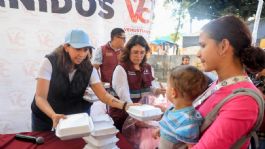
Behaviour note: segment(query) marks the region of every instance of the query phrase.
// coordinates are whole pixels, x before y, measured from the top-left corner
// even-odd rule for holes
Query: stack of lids
[[[94,129],[89,136],[83,138],[87,144],[85,145],[84,149],[118,149],[117,145],[116,147],[116,141],[117,143],[119,139],[116,136],[116,135],[118,131],[114,125],[113,121],[109,115],[105,114],[101,114],[103,115],[98,115],[92,118],[94,126],[95,126]]]
[[[98,98],[90,87],[87,87],[87,88],[83,97],[83,99],[87,101],[92,103],[96,101],[100,101],[99,100]]]
[[[84,93],[83,99],[87,101],[92,103],[96,101],[99,101],[98,97],[96,96],[94,92],[91,88],[92,87],[87,87],[85,91],[85,95]],[[110,88],[110,83],[103,83],[103,87],[106,89]]]
[[[55,135],[61,139],[62,140],[66,140],[70,139],[79,138],[86,136],[87,136],[93,131],[94,127],[91,117],[86,113],[78,113],[80,114],[76,114],[66,115],[66,119],[60,119],[60,120],[56,128],[56,130]]]
[[[106,82],[102,82],[105,89],[111,88],[110,87],[110,83]]]

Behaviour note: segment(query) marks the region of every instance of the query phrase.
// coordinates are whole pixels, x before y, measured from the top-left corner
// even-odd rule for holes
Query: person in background
[[[128,42],[125,47],[121,55],[120,63],[117,66],[113,72],[112,87],[116,95],[120,100],[125,101],[129,103],[136,103],[140,101],[145,96],[151,93],[151,92],[157,95],[160,94],[164,94],[166,90],[163,88],[157,88],[153,87],[155,82],[154,83],[154,78],[152,75],[152,71],[151,66],[146,61],[146,55],[150,49],[146,41],[143,36],[139,35],[134,35]],[[121,132],[124,122],[128,116],[128,114],[116,108],[110,108],[109,112],[114,121],[114,124]]]
[[[167,83],[167,89],[166,93],[167,99],[173,104],[165,112],[162,118],[159,123],[160,128],[155,131],[154,137],[160,137],[159,149],[173,149],[181,147],[184,143],[189,146],[196,143],[199,139],[200,134],[200,127],[202,123],[203,119],[199,112],[195,110],[195,109],[192,105],[193,100],[194,100],[207,89],[208,85],[208,79],[200,70],[193,66],[188,65],[184,65],[175,68],[170,71]]]
[[[32,131],[49,131],[53,128],[55,128],[61,118],[65,118],[65,115],[85,112],[89,113],[89,111],[91,104],[83,99],[83,97],[85,90],[89,85],[101,101],[116,108],[126,110],[131,103],[127,103],[126,101],[119,100],[108,94],[102,85],[97,72],[90,62],[89,58],[91,55],[92,48],[89,37],[83,30],[77,29],[72,29],[65,37],[65,42],[49,54],[45,56],[38,73],[37,80],[36,90],[33,101],[31,105],[32,113]]]
[[[248,59],[255,59],[262,63],[256,63],[251,65],[254,67],[256,68],[254,70],[246,66],[246,71],[248,74],[248,75],[252,81],[255,86],[260,90],[263,96],[264,101],[265,99],[265,64],[263,63],[265,55],[264,56],[265,52],[264,51],[265,49],[262,50],[257,52],[254,53],[256,54],[249,55]],[[263,121],[258,131],[257,130],[257,134],[259,138],[259,149],[264,149],[265,147],[265,120],[263,117]],[[265,110],[264,113],[265,115]]]
[[[253,55],[262,52],[260,48],[251,46],[251,34],[247,26],[238,18],[234,16],[225,16],[210,22],[203,27],[199,37],[199,43],[201,47],[197,55],[202,63],[202,67],[204,71],[216,71],[218,78],[218,80],[211,85],[205,92],[205,93],[193,102],[193,105],[201,114],[204,117],[221,101],[235,90],[242,88],[246,88],[251,89],[259,93],[258,89],[256,88],[247,75],[245,71],[245,67],[256,71],[255,65],[258,64],[265,65],[265,56],[263,56],[263,60],[259,61],[256,59],[248,59]],[[226,149],[230,148],[243,136],[247,135],[254,126],[257,120],[259,108],[257,102],[253,97],[245,95],[234,96],[230,101],[223,105],[219,111],[218,115],[211,125],[202,134],[198,143],[191,148],[194,149],[208,149],[219,148]],[[249,138],[240,149],[247,149],[250,141]]]
[[[252,78],[251,79],[256,87],[262,92],[263,98],[265,101],[265,69],[263,69],[263,70],[259,72]],[[265,147],[265,120],[263,117],[263,121],[258,131],[257,130],[257,134],[259,138],[259,145],[258,149],[264,149]],[[265,112],[264,110],[264,114],[265,116]]]
[[[113,72],[115,68],[118,64],[119,57],[122,49],[124,46],[126,40],[125,36],[125,32],[123,29],[119,28],[114,28],[111,32],[111,41],[110,41],[96,50],[95,53],[94,55],[93,53],[92,62],[93,66],[98,70],[100,70],[101,80],[102,82],[106,82],[110,83],[111,81]]]
[[[249,69],[247,69],[247,72],[254,85],[260,90],[263,96],[264,101],[265,99],[265,67],[259,64],[255,66],[261,71],[255,72],[254,72]],[[264,149],[265,147],[265,120],[263,117],[263,121],[258,131],[257,130],[257,134],[259,138],[259,148],[257,149]],[[257,59],[262,58],[263,53],[256,53],[258,54],[254,57]],[[264,113],[265,115],[265,110]]]
[[[188,55],[184,55],[183,57],[182,55],[182,60],[181,65],[189,65],[190,63],[190,57]]]

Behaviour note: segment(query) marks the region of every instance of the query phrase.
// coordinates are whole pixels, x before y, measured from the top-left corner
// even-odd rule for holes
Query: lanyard
[[[238,82],[242,82],[246,81],[251,82],[250,78],[247,76],[234,76],[236,77],[232,77],[217,83],[217,81],[211,84],[215,84],[216,85],[211,85],[209,88],[193,101],[193,106],[196,107],[200,105],[210,96],[216,91],[222,88],[223,87],[238,83]]]

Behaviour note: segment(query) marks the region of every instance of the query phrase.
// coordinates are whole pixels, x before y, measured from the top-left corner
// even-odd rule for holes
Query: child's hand
[[[160,136],[160,129],[158,128],[156,129],[152,132],[152,136],[154,139],[158,139]]]

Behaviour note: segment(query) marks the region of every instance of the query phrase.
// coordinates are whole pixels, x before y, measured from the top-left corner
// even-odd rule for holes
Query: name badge
[[[145,74],[150,74],[150,73],[147,68],[146,70],[145,68],[144,73]]]
[[[133,71],[128,71],[128,75],[135,75],[137,74]]]

